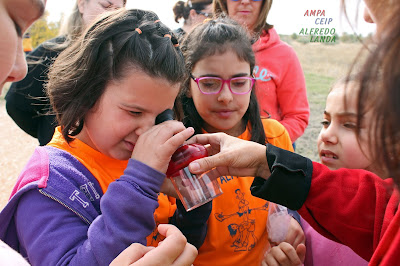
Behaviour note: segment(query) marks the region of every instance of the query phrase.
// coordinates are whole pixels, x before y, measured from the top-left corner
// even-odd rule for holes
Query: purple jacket
[[[146,245],[146,238],[155,228],[153,213],[158,206],[157,197],[165,175],[136,160],[130,159],[127,167],[120,178],[110,184],[107,191],[104,195],[95,177],[72,155],[59,149],[51,147],[38,147],[35,151],[19,178],[12,194],[12,198],[0,214],[0,238],[9,245],[27,258],[32,265],[107,265],[124,249],[134,242]]]

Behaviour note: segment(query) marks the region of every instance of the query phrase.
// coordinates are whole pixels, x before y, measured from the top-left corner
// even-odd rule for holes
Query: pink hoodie
[[[277,120],[286,128],[291,138],[294,143],[303,133],[308,124],[310,111],[308,103],[304,75],[300,63],[294,50],[288,45],[280,40],[279,36],[273,27],[268,32],[264,31],[258,40],[253,44],[256,60],[256,65],[254,70],[254,74],[257,80],[256,86],[258,101],[260,105],[260,115],[269,117],[268,115]]]
[[[301,223],[306,239],[306,255],[304,265],[309,266],[317,265],[332,266],[340,265],[363,266],[367,266],[368,262],[355,253],[351,248],[324,237],[320,234],[308,224],[308,222],[301,218]]]

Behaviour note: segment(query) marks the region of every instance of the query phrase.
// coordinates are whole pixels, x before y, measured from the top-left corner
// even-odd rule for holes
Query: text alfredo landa
[[[302,28],[299,33],[299,35],[310,36],[310,42],[336,42],[336,28],[329,28],[329,25],[333,22],[333,18],[325,16],[325,10],[306,10],[304,16],[312,17],[316,17],[314,22],[316,27],[312,28]],[[326,25],[326,27],[318,27],[319,26],[323,26]]]

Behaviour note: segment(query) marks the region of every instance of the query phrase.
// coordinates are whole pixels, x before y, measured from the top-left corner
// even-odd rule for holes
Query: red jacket
[[[281,41],[276,31],[272,27],[268,32],[264,31],[259,40],[253,44],[256,60],[256,65],[254,70],[254,74],[257,80],[256,87],[256,92],[260,108],[260,114],[266,117],[270,116],[285,126],[291,138],[294,143],[303,133],[308,124],[310,111],[307,98],[305,81],[303,72],[300,63],[294,50],[288,45]]]
[[[370,265],[400,265],[400,215],[398,211],[399,203],[399,193],[391,179],[384,180],[369,172],[361,170],[340,169],[334,172],[319,163],[313,163],[313,171],[311,187],[307,199],[299,212],[310,224],[316,230],[327,237],[350,247],[363,258],[370,261]]]
[[[400,214],[398,210],[400,198],[398,188],[391,179],[384,180],[372,173],[364,170],[350,169],[329,170],[326,166],[319,164],[297,154],[267,144],[267,158],[271,174],[267,180],[260,177],[255,178],[251,187],[251,191],[253,195],[288,207],[294,210],[298,209],[299,214],[315,229],[321,234],[333,240],[348,246],[372,265],[386,265],[391,266],[400,264]]]

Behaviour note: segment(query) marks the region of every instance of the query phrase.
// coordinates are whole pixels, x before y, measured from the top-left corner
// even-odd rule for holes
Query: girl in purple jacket
[[[146,237],[151,234],[156,225],[154,213],[158,205],[159,190],[172,193],[164,177],[172,154],[193,132],[193,128],[185,128],[181,122],[170,121],[154,126],[156,116],[165,110],[172,108],[185,74],[183,59],[176,39],[168,28],[160,22],[154,13],[140,10],[122,10],[109,13],[100,18],[75,42],[59,55],[49,74],[48,92],[60,126],[56,130],[52,140],[47,146],[37,148],[19,178],[9,202],[0,215],[0,238],[22,254],[32,265],[107,265],[122,251],[135,242],[146,245]],[[184,232],[188,229],[186,221],[196,220],[195,229],[190,235],[197,246],[201,244],[206,225],[202,219],[186,218],[200,213],[207,220],[211,204],[191,212],[175,212],[174,220]],[[197,252],[193,246],[186,244],[186,239],[177,237],[176,245],[184,248],[175,257],[175,263],[182,265],[191,265]],[[161,226],[160,234],[169,234],[166,226]]]

